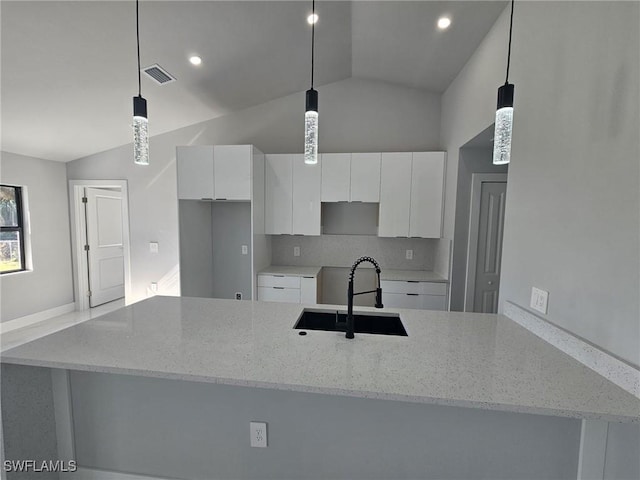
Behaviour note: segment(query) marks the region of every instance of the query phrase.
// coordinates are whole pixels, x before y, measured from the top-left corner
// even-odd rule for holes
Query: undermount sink
[[[354,312],[354,329],[355,333],[362,333],[386,335],[408,336],[398,314],[382,314],[359,312]],[[305,330],[346,331],[346,312],[341,312],[334,310],[324,310],[304,309],[294,327],[296,329]]]

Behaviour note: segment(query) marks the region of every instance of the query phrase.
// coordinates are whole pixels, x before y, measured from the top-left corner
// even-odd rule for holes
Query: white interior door
[[[475,289],[473,307],[473,312],[490,313],[498,313],[498,294],[500,282],[500,273],[504,219],[506,192],[506,182],[483,182],[481,186],[480,213],[478,228],[478,237],[475,276]]]
[[[90,307],[95,307],[102,304],[124,297],[124,252],[123,237],[122,192],[95,188],[85,188],[85,202],[87,241],[85,248],[87,252],[90,299]]]

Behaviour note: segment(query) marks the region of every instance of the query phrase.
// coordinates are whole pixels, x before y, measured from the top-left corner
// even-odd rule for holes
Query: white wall
[[[158,282],[159,293],[178,295],[179,291],[178,256],[178,231],[175,150],[176,145],[207,144],[253,144],[266,153],[301,153],[303,145],[304,91],[260,105],[172,132],[152,137],[150,147],[151,166],[143,167],[133,165],[131,144],[67,163],[68,179],[128,179],[129,190],[133,301],[146,297],[150,282]],[[362,151],[411,151],[440,150],[440,96],[425,91],[405,88],[379,82],[350,79],[319,87],[319,152]],[[154,256],[149,253],[148,242],[152,240],[159,242],[160,253]],[[153,132],[153,105],[149,105],[151,131]]]
[[[511,80],[516,86],[512,160],[509,171],[500,298],[528,307],[532,285],[550,291],[548,320],[634,364],[640,365],[640,313],[638,292],[640,288],[639,183],[639,2],[516,2]],[[493,122],[497,88],[504,80],[509,9],[505,10],[467,65],[442,97],[442,140],[449,153],[445,234],[452,239],[455,185],[459,147]]]
[[[0,179],[2,183],[27,187],[31,235],[32,271],[4,275],[0,276],[1,304],[1,321],[3,322],[68,304],[73,302],[73,281],[72,277],[68,199],[65,164],[6,152],[1,152]]]

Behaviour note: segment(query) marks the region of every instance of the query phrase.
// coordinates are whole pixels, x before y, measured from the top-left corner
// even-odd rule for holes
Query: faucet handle
[[[375,308],[383,308],[384,306],[382,303],[382,289],[378,287],[376,290],[376,299]]]

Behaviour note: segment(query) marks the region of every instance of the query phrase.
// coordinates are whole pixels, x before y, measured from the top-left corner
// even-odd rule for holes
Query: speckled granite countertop
[[[440,275],[432,271],[420,270],[408,270],[382,269],[381,274],[381,280],[408,281],[435,282],[440,282],[449,283],[446,279]],[[322,266],[280,266],[272,265],[261,270],[258,274],[281,275],[316,276],[321,272]],[[368,264],[363,264],[362,268],[373,268]]]
[[[611,421],[640,422],[640,400],[633,396],[504,316],[415,310],[383,309],[399,312],[409,337],[398,337],[357,334],[354,340],[345,339],[343,333],[312,331],[302,337],[292,328],[303,307],[293,304],[157,296],[7,351],[2,356],[1,362],[88,371],[105,372],[329,394],[582,418],[597,418]]]
[[[315,277],[318,276],[322,268],[321,266],[274,266],[272,265],[258,272],[258,275],[262,274],[275,275],[303,276]]]

